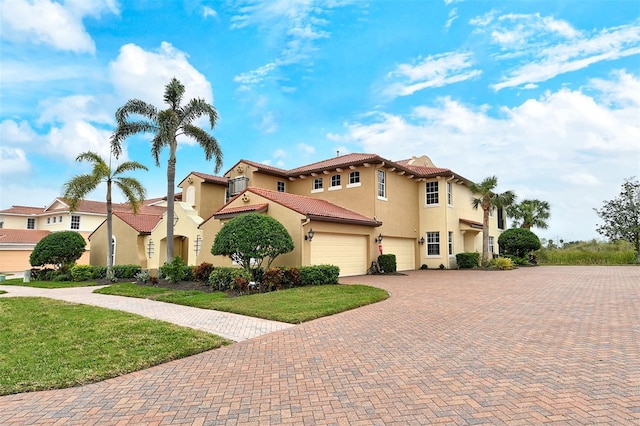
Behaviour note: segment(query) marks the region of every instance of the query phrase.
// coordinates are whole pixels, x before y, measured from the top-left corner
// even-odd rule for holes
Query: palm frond
[[[185,88],[180,81],[173,77],[171,81],[165,86],[164,102],[170,105],[171,109],[175,111],[179,109],[185,90]]]
[[[159,157],[160,157],[160,153],[165,144],[161,138],[160,134],[156,133],[152,140],[152,155],[155,161],[156,165],[156,166],[160,166]]]
[[[202,98],[196,98],[190,100],[181,110],[181,124],[186,125],[191,123],[198,118],[205,116],[208,117],[211,128],[212,130],[215,126],[218,119],[218,115],[214,106],[208,103]]]
[[[79,203],[82,200],[92,191],[98,187],[98,186],[103,180],[99,179],[93,174],[82,174],[75,177],[65,183],[63,191],[63,197],[68,201],[69,205],[70,211],[76,211]]]
[[[184,125],[183,130],[185,135],[190,137],[196,141],[201,146],[205,152],[205,156],[206,160],[210,160],[213,156],[215,159],[215,173],[217,173],[222,165],[223,155],[219,145],[215,137],[214,137],[199,127],[191,125]]]
[[[126,122],[130,115],[140,115],[154,121],[157,116],[157,108],[151,104],[138,99],[130,99],[123,106],[117,109],[115,115],[117,124],[119,125]]]
[[[128,161],[119,165],[113,173],[113,177],[118,176],[124,173],[129,171],[133,171],[141,169],[147,171],[148,171],[148,168],[144,165],[138,162],[132,161]]]
[[[130,178],[121,178],[115,181],[116,185],[126,198],[127,202],[131,207],[134,213],[138,213],[140,205],[145,199],[146,191],[142,186],[136,179]]]

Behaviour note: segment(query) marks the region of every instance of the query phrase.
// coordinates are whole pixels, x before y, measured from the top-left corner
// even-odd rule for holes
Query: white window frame
[[[439,181],[431,181],[425,183],[425,204],[428,206],[439,206]],[[435,183],[435,191],[431,190],[430,192],[430,187],[432,187]],[[435,195],[435,202],[433,198],[434,193]]]
[[[116,266],[115,258],[116,260],[116,252],[117,246],[116,237],[114,236],[112,236],[112,265]]]
[[[349,183],[347,184],[347,188],[350,188],[357,187],[361,186],[360,176],[360,172],[358,171],[353,171],[349,173]]]
[[[427,232],[426,235],[427,236],[426,241],[426,255],[429,257],[440,257],[440,238],[439,231],[435,231],[431,232]],[[435,248],[438,253],[430,253],[430,248]]]
[[[317,177],[313,180],[312,185],[312,193],[322,192],[324,191],[323,184],[323,178],[321,177]]]
[[[27,218],[26,230],[27,229],[36,229],[36,219],[34,218]]]
[[[331,176],[331,180],[329,190],[337,190],[342,188],[341,181],[341,176],[340,174],[336,174]]]
[[[386,175],[386,172],[383,170],[378,169],[377,172],[377,195],[378,199],[387,201]]]
[[[453,186],[451,182],[447,182],[447,203],[450,207],[451,206],[453,205],[452,200],[452,190]]]
[[[453,246],[453,233],[452,231],[448,231],[448,252],[449,256],[453,256],[454,251]]]
[[[490,253],[494,253],[495,245],[495,241],[494,236],[489,236],[488,239],[488,250]]]
[[[71,218],[70,225],[70,229],[75,230],[79,230],[80,228],[81,215],[72,215]],[[77,225],[75,228],[74,225]]]
[[[277,181],[277,192],[286,192],[286,183],[283,181]]]

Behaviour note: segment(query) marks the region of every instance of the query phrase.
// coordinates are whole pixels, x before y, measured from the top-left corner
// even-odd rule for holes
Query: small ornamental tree
[[[255,277],[255,271],[262,268],[263,263],[266,259],[265,268],[269,268],[276,256],[293,251],[294,246],[292,238],[282,224],[272,217],[256,213],[249,213],[237,216],[225,224],[215,238],[211,251],[212,255],[219,255],[228,256]]]
[[[85,250],[86,242],[84,238],[77,232],[71,231],[53,232],[46,236],[39,241],[34,248],[30,256],[30,264],[34,267],[40,267],[46,265],[57,265],[63,271],[67,270],[73,265],[75,261],[81,257]]]
[[[498,241],[500,248],[505,254],[509,254],[521,258],[525,257],[532,251],[540,249],[541,245],[539,238],[534,233],[527,229],[523,228],[512,228],[505,231],[499,236]]]

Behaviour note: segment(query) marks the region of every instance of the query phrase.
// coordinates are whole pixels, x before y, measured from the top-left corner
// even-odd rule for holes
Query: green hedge
[[[393,254],[383,254],[378,256],[378,265],[382,271],[388,273],[392,273],[397,271],[397,267],[396,256]]]
[[[315,285],[337,284],[339,275],[339,267],[334,265],[315,265],[311,266],[304,266],[300,267],[300,280],[302,286]]]
[[[474,268],[479,266],[480,262],[480,254],[477,252],[466,252],[464,253],[460,253],[456,254],[456,260],[457,264],[460,269]]]
[[[70,271],[73,281],[86,281],[90,280],[94,278],[93,273],[94,275],[94,267],[90,265],[74,265]]]
[[[209,278],[209,283],[220,291],[226,291],[234,289],[234,282],[238,279],[243,279],[249,282],[252,278],[251,276],[244,268],[226,267],[215,267]]]

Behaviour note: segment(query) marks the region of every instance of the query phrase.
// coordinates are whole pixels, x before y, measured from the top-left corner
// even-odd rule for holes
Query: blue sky
[[[512,189],[522,198],[537,198],[551,203],[550,229],[536,231],[543,238],[571,240],[598,238],[595,228],[599,220],[592,210],[617,195],[625,178],[640,176],[640,3],[636,0],[584,1],[465,1],[461,0],[395,1],[299,0],[232,1],[0,0],[0,210],[15,205],[45,206],[61,193],[64,181],[89,169],[73,159],[87,149],[107,157],[115,110],[129,99],[138,98],[162,107],[163,86],[175,75],[187,88],[186,98],[202,97],[216,106],[221,120],[213,131],[224,153],[223,173],[242,157],[288,169],[341,154],[367,151],[395,161],[426,154],[434,163],[475,181],[496,174],[500,191]],[[145,163],[151,171],[134,175],[146,185],[150,197],[166,193],[166,154],[158,169],[151,158],[148,135],[129,139],[123,158]],[[177,182],[193,170],[213,174],[214,163],[204,161],[201,148],[184,139],[178,151]],[[103,200],[103,190],[90,195],[90,199]]]

